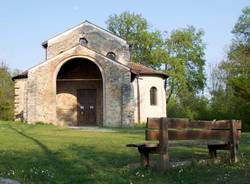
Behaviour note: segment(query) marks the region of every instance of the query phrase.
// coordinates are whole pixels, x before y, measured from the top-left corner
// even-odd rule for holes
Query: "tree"
[[[204,54],[205,45],[202,40],[204,33],[201,29],[197,31],[194,27],[190,26],[190,27],[182,29],[178,29],[171,32],[170,36],[166,39],[166,49],[168,53],[169,57],[165,64],[165,72],[171,76],[168,80],[169,91],[168,96],[168,101],[172,95],[176,95],[180,97],[181,93],[186,93],[188,92],[196,94],[200,92],[204,89],[206,78],[205,80],[204,67],[205,63]]]
[[[238,20],[235,25],[232,31],[235,37],[235,40],[242,44],[247,45],[249,46],[250,40],[250,6],[246,7],[242,10],[242,13],[238,19]]]
[[[210,113],[211,119],[238,119],[242,120],[243,124],[243,129],[246,130],[250,130],[249,122],[250,106],[249,102],[245,99],[237,95],[236,94],[234,89],[231,85],[229,81],[229,80],[231,73],[229,73],[225,67],[224,62],[226,61],[223,61],[216,67],[213,70],[212,76],[213,76],[213,86],[210,90],[211,97],[209,107],[210,105]]]
[[[214,88],[211,94],[212,96],[211,100],[212,114],[222,118],[231,119],[241,119],[243,122],[243,126],[245,130],[250,129],[250,123],[249,119],[250,109],[250,7],[245,7],[242,12],[232,31],[234,37],[227,53],[227,58],[219,64],[219,66],[215,69],[218,83],[217,88]]]
[[[166,40],[166,50],[169,57],[165,64],[165,72],[170,76],[167,83],[168,89],[167,95],[168,111],[168,116],[173,117],[187,117],[191,119],[209,119],[209,112],[208,101],[205,97],[200,95],[204,88],[206,80],[204,72],[204,67],[205,63],[204,54],[205,45],[202,40],[204,33],[202,30],[196,30],[194,27],[190,26],[189,27],[172,31],[169,36]]]
[[[171,117],[186,117],[190,119],[196,119],[209,120],[211,119],[210,112],[210,107],[207,98],[203,96],[199,96],[189,93],[185,95],[181,98],[181,99],[174,96],[171,99],[168,104],[168,116]]]
[[[162,33],[159,31],[150,31],[150,27],[146,19],[141,16],[141,15],[133,13],[128,12],[124,12],[119,15],[111,15],[106,22],[108,31],[109,30],[116,35],[126,40],[130,46],[131,52],[131,59],[133,62],[140,63],[150,66],[159,67],[162,60],[163,60],[168,56],[163,47],[164,43]]]
[[[14,86],[13,82],[11,78],[11,75],[7,66],[4,62],[1,62],[0,65],[0,119],[6,120],[10,120],[13,119],[13,103],[14,99],[13,98],[14,90]]]
[[[247,103],[250,103],[250,6],[243,9],[242,14],[239,18],[233,29],[232,33],[234,34],[234,38],[231,45],[230,49],[228,53],[228,57],[226,62],[223,62],[222,66],[228,74],[228,81],[229,85],[233,88],[235,95],[241,98],[246,100]]]
[[[205,46],[202,39],[204,32],[200,30],[197,30],[192,26],[182,29],[178,29],[171,32],[169,36],[167,36],[166,32],[152,31],[152,27],[150,27],[146,19],[140,15],[128,12],[124,12],[119,15],[113,15],[108,17],[107,24],[107,28],[113,33],[127,40],[131,48],[131,57],[133,62],[137,62],[163,70],[166,74],[170,76],[168,80],[167,103],[168,103],[172,95],[173,97],[173,103],[168,106],[170,116],[177,109],[171,109],[174,105],[179,106],[180,112],[178,115],[186,115],[189,117],[196,117],[197,111],[196,105],[190,103],[190,99],[194,98],[199,103],[205,100],[201,97],[196,97],[196,95],[202,91],[205,85],[204,64],[205,66],[204,52]],[[180,107],[185,106],[185,109]]]
[[[205,63],[204,54],[205,45],[202,41],[203,31],[199,30],[197,31],[194,27],[190,26],[184,29],[179,29],[172,31],[169,37],[164,37],[163,33],[159,31],[150,31],[150,27],[146,19],[140,15],[128,12],[124,12],[119,15],[111,15],[106,22],[108,29],[115,34],[127,40],[131,47],[132,61],[141,63],[159,68],[163,63],[165,66],[165,72],[171,77],[168,83],[170,87],[169,98],[173,93],[177,95],[182,90],[187,89],[190,91],[197,93],[204,88],[205,81],[204,68]]]
[[[233,115],[235,111],[235,106],[233,97],[232,88],[227,85],[225,79],[228,74],[221,67],[221,63],[217,65],[213,66],[210,76],[211,85],[209,88],[211,96],[210,103],[210,111],[211,119],[233,119]]]

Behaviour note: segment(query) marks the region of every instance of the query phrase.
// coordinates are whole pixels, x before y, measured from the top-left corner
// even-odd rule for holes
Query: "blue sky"
[[[224,57],[225,49],[229,45],[232,38],[231,31],[241,12],[242,8],[250,4],[248,0],[171,0],[125,0],[107,0],[103,1],[99,0],[44,0],[37,1],[27,0],[1,0],[0,5],[0,60],[4,60],[8,64],[11,69],[17,68],[23,70],[43,61],[45,56],[45,52],[41,45],[42,42],[55,35],[85,20],[88,20],[104,28],[106,27],[105,22],[109,15],[120,13],[124,11],[129,11],[141,14],[147,19],[154,28],[163,31],[167,31],[192,25],[205,31],[204,41],[207,45],[206,53],[207,67],[211,64],[217,63]]]

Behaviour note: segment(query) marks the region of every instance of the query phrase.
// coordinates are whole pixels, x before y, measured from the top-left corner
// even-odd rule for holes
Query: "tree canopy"
[[[234,91],[235,95],[242,98],[247,100],[248,104],[250,101],[250,6],[243,9],[242,14],[239,18],[233,29],[232,33],[234,34],[234,38],[231,45],[230,49],[228,53],[228,57],[227,61],[223,63],[223,67],[228,73],[228,79],[229,85],[231,85]]]
[[[204,33],[202,30],[196,30],[192,25],[187,28],[179,29],[172,31],[170,35],[166,40],[166,50],[169,57],[165,64],[165,72],[171,76],[168,81],[169,91],[169,99],[172,94],[178,95],[184,92],[197,93],[201,92],[204,88],[205,84],[205,78],[204,67],[205,63],[204,54],[205,45],[202,40]]]
[[[153,31],[147,20],[140,15],[128,12],[120,13],[122,14],[109,16],[107,22],[107,28],[115,34],[127,40],[131,47],[131,59],[133,62],[137,62],[160,69],[167,73],[170,77],[168,81],[168,88],[169,86],[168,96],[169,100],[172,94],[177,95],[182,91],[198,93],[204,88],[205,83],[204,64],[205,66],[204,52],[205,46],[202,39],[204,32],[200,30],[197,31],[193,26],[181,29],[177,29],[173,31],[167,36],[165,30],[164,32],[158,31]]]
[[[213,71],[217,71],[215,77],[216,82],[217,80],[217,88],[213,88],[212,95],[211,104],[213,107],[213,112],[219,116],[225,118],[235,118],[243,120],[243,124],[245,129],[250,129],[250,123],[249,119],[250,109],[250,7],[245,7],[242,12],[232,31],[234,36],[231,44],[227,53],[227,58],[218,65]]]
[[[234,36],[227,54],[227,58],[212,69],[211,79],[212,86],[209,90],[210,94],[210,98],[203,96],[203,91],[206,84],[206,80],[204,68],[205,66],[205,45],[203,41],[204,32],[192,26],[177,29],[170,31],[155,31],[145,18],[135,13],[125,12],[118,15],[113,15],[108,18],[107,22],[107,28],[115,34],[127,40],[131,47],[131,61],[137,62],[160,69],[170,76],[167,81],[167,92],[168,116],[181,117],[186,117],[194,119],[242,119],[246,130],[249,123],[250,105],[250,36],[250,7],[245,7],[242,12],[232,31]]]
[[[162,35],[160,31],[150,31],[151,27],[145,18],[142,17],[142,15],[128,12],[124,12],[118,15],[111,15],[106,22],[108,31],[109,30],[116,35],[126,40],[130,46],[131,52],[131,59],[133,62],[140,63],[150,66],[159,66],[162,59],[166,57],[166,54],[163,49],[164,39],[163,41]]]

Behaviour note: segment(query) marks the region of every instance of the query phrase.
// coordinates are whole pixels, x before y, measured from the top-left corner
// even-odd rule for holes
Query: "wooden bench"
[[[181,118],[148,118],[145,133],[145,139],[150,141],[157,140],[157,143],[130,144],[125,145],[128,147],[137,147],[140,154],[141,162],[141,166],[149,166],[149,154],[153,154],[156,153],[160,155],[160,161],[159,165],[161,170],[166,170],[170,166],[169,161],[169,147],[178,146],[207,145],[209,151],[209,155],[212,159],[216,157],[217,150],[229,150],[230,154],[230,159],[233,163],[238,161],[237,154],[239,142],[241,131],[241,121],[239,120],[200,121],[190,121],[189,119]],[[189,140],[184,142],[179,140]]]

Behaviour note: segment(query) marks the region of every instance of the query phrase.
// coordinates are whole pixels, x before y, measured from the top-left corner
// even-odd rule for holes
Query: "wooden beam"
[[[195,140],[202,139],[217,140],[230,141],[231,136],[231,132],[228,130],[168,130],[168,139],[171,140]],[[160,135],[159,131],[155,130],[146,130],[146,140],[159,140],[160,136]],[[240,135],[240,131],[236,131],[235,136],[235,140],[239,139]]]
[[[99,78],[95,79],[57,79],[57,81],[62,82],[63,82],[66,81],[64,82],[71,81],[98,81],[103,79],[97,79]]]
[[[168,128],[179,129],[216,129],[221,130],[225,129],[226,130],[231,128],[230,121],[231,120],[227,120],[209,121],[196,120],[189,121],[189,119],[185,118],[166,118],[168,121]],[[158,129],[160,126],[160,118],[148,118],[147,124],[147,128]],[[235,123],[236,129],[240,130],[241,128],[241,122],[239,121],[235,121]]]
[[[147,118],[147,122],[146,127],[149,128],[159,129],[160,128],[161,118]]]

